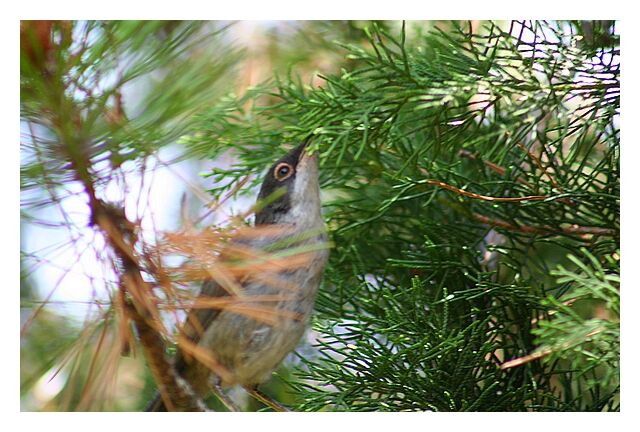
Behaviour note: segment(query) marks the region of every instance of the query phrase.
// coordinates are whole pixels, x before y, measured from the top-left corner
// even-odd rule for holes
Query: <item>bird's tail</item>
[[[161,396],[159,392],[157,392],[155,396],[148,404],[145,409],[145,412],[166,412],[167,410]]]

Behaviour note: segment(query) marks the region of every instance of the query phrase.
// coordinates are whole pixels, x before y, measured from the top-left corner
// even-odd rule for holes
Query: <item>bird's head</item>
[[[309,141],[305,141],[273,164],[266,173],[258,198],[258,203],[266,203],[256,214],[255,225],[276,224],[294,225],[298,228],[311,228],[322,224],[320,200],[317,156],[307,154],[306,149]]]

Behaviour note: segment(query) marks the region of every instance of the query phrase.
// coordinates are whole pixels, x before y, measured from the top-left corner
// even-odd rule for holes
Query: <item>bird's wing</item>
[[[193,345],[197,345],[206,330],[218,316],[223,309],[220,307],[210,307],[206,308],[192,308],[189,312],[185,321],[180,331],[180,335]],[[228,290],[212,279],[208,279],[203,284],[198,299],[219,298],[231,295]],[[189,348],[185,346],[181,347],[179,343],[177,355],[174,364],[177,371],[181,373],[185,370],[186,366],[194,360],[193,357],[188,355]],[[260,237],[245,239],[235,239],[234,244],[243,246],[250,249],[261,250],[264,248],[266,240]],[[233,253],[223,251],[221,257],[229,256],[237,258]],[[243,283],[240,279],[238,282]]]
[[[204,332],[220,313],[221,309],[212,307],[210,308],[195,308],[191,309],[180,331],[181,335],[193,344],[197,344]],[[199,298],[212,298],[228,296],[230,294],[223,287],[213,280],[209,279],[203,283]],[[181,373],[186,365],[184,350],[179,348],[176,356],[175,365],[177,371]]]

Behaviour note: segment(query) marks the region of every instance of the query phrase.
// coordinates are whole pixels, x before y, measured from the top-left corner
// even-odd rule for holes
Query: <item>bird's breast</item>
[[[200,344],[213,352],[218,362],[228,370],[230,377],[225,384],[257,385],[267,380],[288,353],[294,350],[304,333],[313,309],[317,292],[328,256],[325,233],[321,233],[291,242],[282,252],[276,251],[272,256],[285,259],[275,259],[272,264],[246,276],[242,282],[242,293],[234,299],[230,306],[222,311],[204,334]],[[265,241],[253,239],[252,247],[264,247]]]

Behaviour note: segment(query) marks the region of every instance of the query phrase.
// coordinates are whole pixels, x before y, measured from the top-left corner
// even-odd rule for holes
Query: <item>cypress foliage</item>
[[[619,42],[614,23],[551,22],[514,22],[509,25],[490,24],[474,30],[467,24],[450,23],[451,29],[412,33],[375,23],[365,29],[367,42],[341,44],[350,67],[324,78],[324,85],[310,88],[291,75],[253,89],[240,98],[228,97],[203,117],[199,134],[183,140],[196,152],[211,157],[233,148],[240,163],[211,173],[216,180],[225,180],[212,193],[221,194],[240,178],[267,164],[286,142],[298,141],[311,132],[321,160],[327,219],[335,245],[318,302],[314,328],[318,333],[318,355],[302,356],[302,364],[288,382],[298,399],[299,410],[428,410],[443,411],[584,410],[619,410]]]

